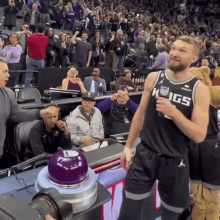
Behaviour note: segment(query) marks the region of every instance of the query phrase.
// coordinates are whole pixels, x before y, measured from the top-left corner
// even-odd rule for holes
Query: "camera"
[[[54,218],[58,220],[70,220],[73,212],[71,204],[67,202],[63,201],[61,196],[57,189],[51,188],[46,188],[48,189],[43,189],[36,194],[33,198],[31,203],[27,204],[19,200],[11,195],[0,195],[0,219],[3,220],[44,220],[45,216],[49,215]]]

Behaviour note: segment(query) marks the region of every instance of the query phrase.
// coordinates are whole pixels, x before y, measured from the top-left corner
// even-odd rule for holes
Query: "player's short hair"
[[[200,50],[199,41],[196,39],[192,37],[188,36],[181,36],[176,40],[180,40],[185,42],[191,45],[193,45],[195,54],[198,56]]]

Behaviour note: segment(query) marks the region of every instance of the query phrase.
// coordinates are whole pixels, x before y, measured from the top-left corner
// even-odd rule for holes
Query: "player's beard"
[[[187,68],[187,64],[181,63],[180,63],[177,65],[171,64],[170,60],[169,62],[169,66],[168,64],[169,69],[175,73],[175,74],[186,69]]]

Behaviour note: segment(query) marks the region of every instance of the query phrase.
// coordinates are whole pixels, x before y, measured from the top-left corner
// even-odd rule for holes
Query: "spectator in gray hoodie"
[[[75,110],[73,110],[67,118],[66,123],[71,136],[72,143],[77,147],[82,147],[89,146],[97,142],[98,139],[103,139],[104,137],[104,132],[102,120],[102,116],[100,110],[95,107],[94,107],[96,103],[95,100],[95,93],[89,92],[87,92],[82,94],[82,105],[78,106]]]

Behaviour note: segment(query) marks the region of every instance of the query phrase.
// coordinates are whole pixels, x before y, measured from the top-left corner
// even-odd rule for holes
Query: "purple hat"
[[[76,151],[72,150],[63,150],[54,154],[51,158],[48,165],[49,179],[54,183],[63,186],[69,186],[82,183],[83,182],[87,180],[88,174],[88,166],[85,156],[80,153]]]

